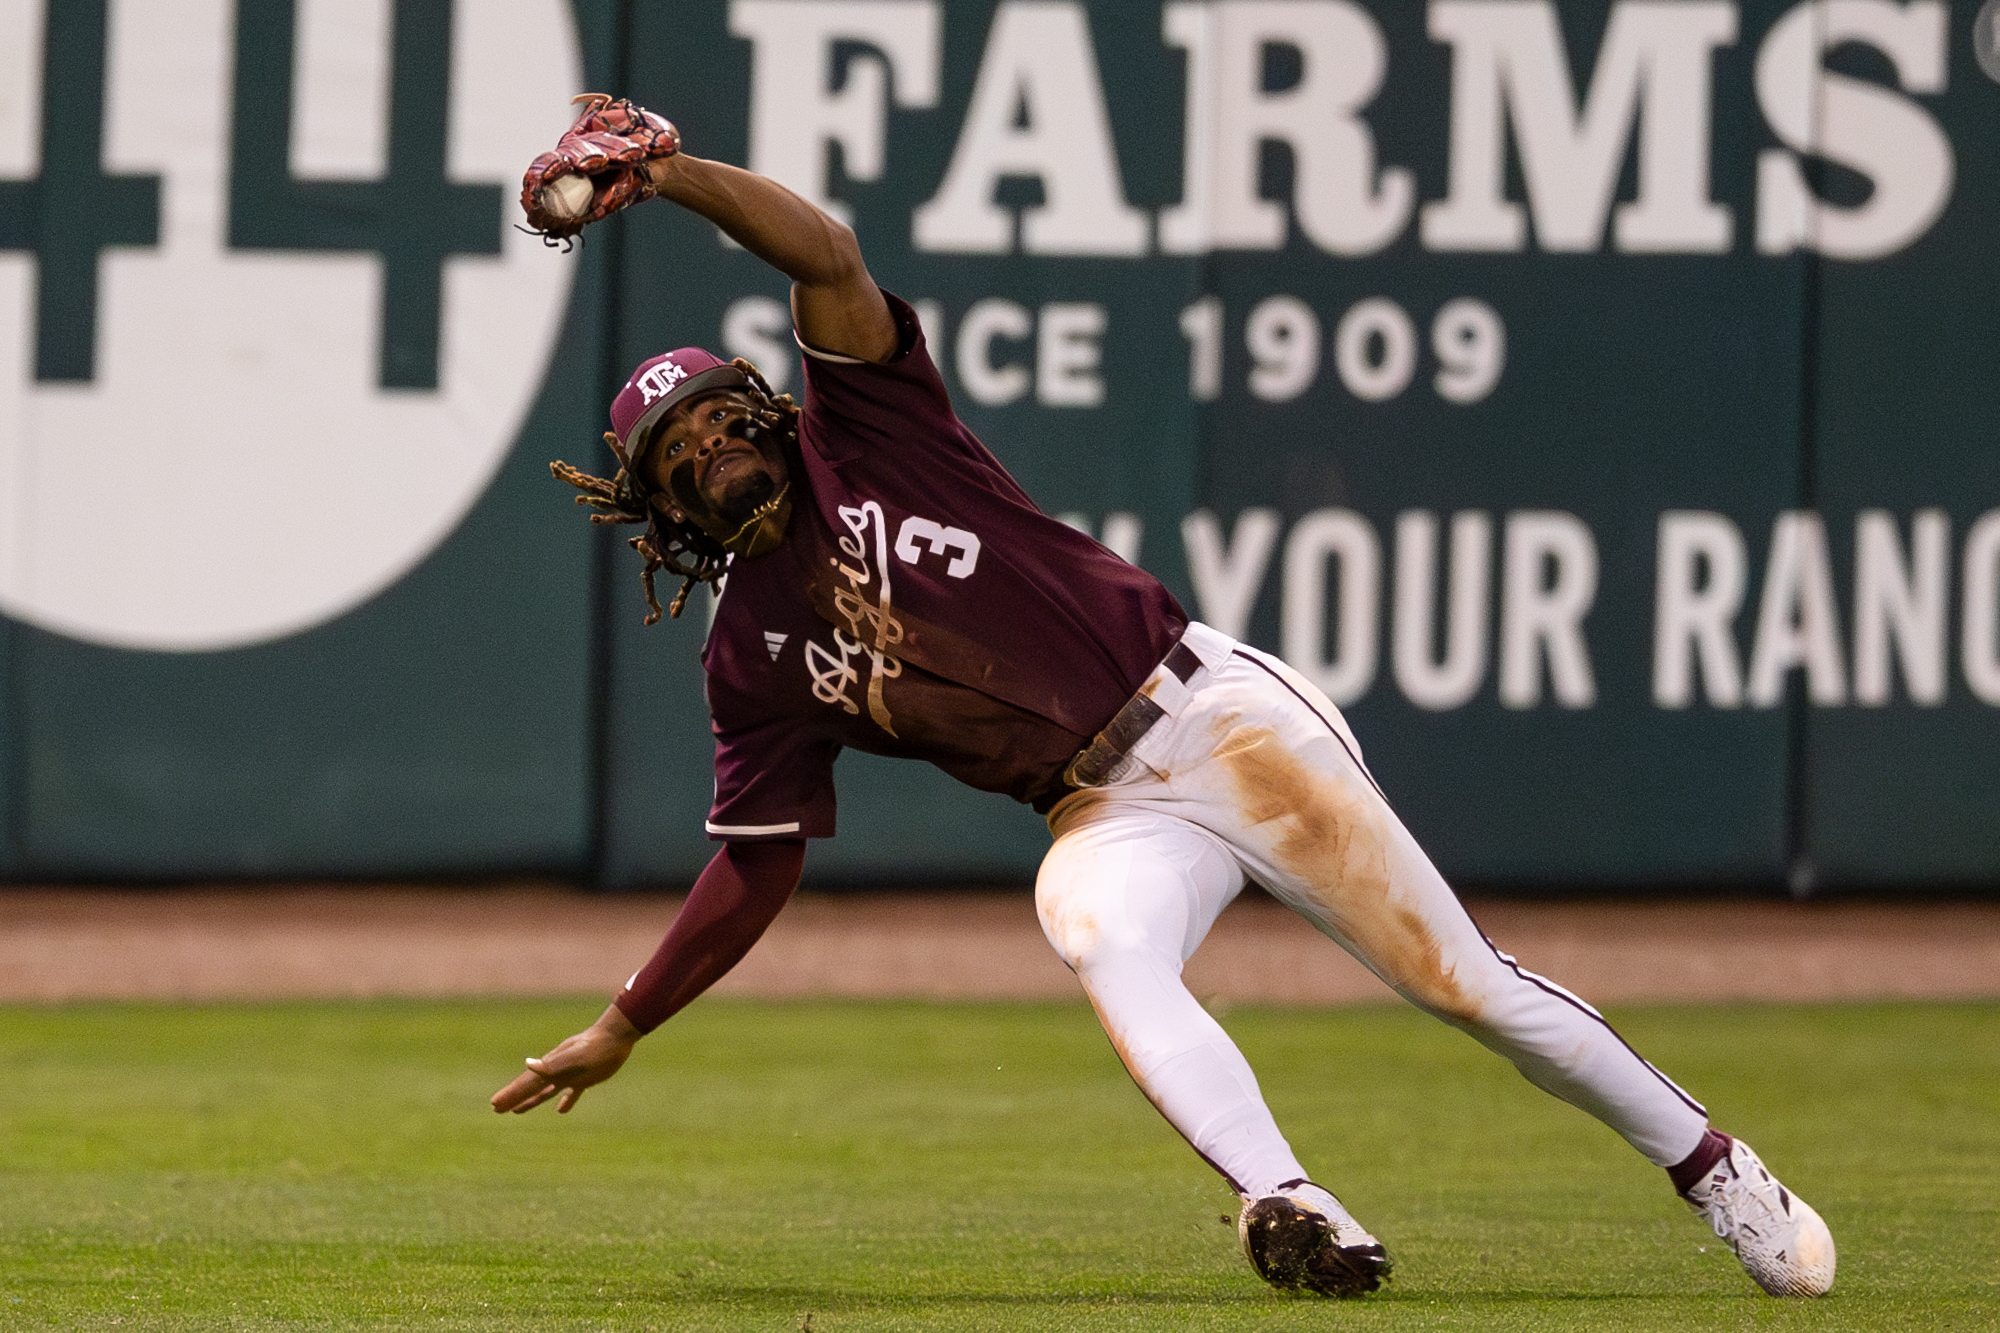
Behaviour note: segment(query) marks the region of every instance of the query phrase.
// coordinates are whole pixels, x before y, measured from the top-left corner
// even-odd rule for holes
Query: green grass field
[[[1633,1329],[1964,1329],[2000,1327],[2000,1004],[1638,1009],[1614,1015],[1628,1037],[1698,1094],[1825,1214],[1842,1247],[1836,1292],[1813,1304],[1764,1299],[1645,1163],[1592,1121],[1536,1092],[1465,1038],[1409,1011],[1237,1011],[1227,1016],[1302,1157],[1390,1246],[1400,1265],[1391,1288],[1360,1303],[1285,1299],[1253,1279],[1220,1217],[1234,1201],[1130,1086],[1084,1006],[702,1003],[646,1042],[630,1067],[566,1116],[495,1117],[484,1099],[520,1062],[589,1019],[596,1004],[585,1001],[0,1008],[0,1327],[662,1329],[1098,1328]]]

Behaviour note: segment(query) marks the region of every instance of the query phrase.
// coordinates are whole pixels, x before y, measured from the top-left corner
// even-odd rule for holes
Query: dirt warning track
[[[98,998],[175,1000],[610,993],[649,956],[679,904],[672,896],[595,896],[546,885],[475,888],[321,887],[147,891],[0,889],[0,1001],[48,1002]],[[1472,900],[1470,910],[1498,947],[1585,997],[1600,1002],[2000,997],[2000,903],[1901,905],[1751,901],[1572,903]],[[715,993],[763,997],[1076,998],[1076,984],[1042,938],[1030,895],[1026,891],[801,895]],[[1266,897],[1248,894],[1225,915],[1185,973],[1197,996],[1232,1003],[1334,1004],[1391,1000],[1391,993],[1341,950]]]

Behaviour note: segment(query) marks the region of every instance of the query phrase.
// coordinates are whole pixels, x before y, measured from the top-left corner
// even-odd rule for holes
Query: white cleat
[[[1239,1218],[1239,1239],[1247,1258],[1260,1276],[1279,1290],[1302,1290],[1325,1296],[1352,1297],[1377,1290],[1393,1267],[1382,1244],[1360,1226],[1329,1191],[1304,1179],[1281,1184],[1273,1194],[1247,1201]]]
[[[1684,1197],[1740,1259],[1748,1274],[1771,1296],[1821,1296],[1831,1289],[1835,1277],[1836,1253],[1831,1233],[1817,1212],[1778,1182],[1746,1143],[1733,1139],[1730,1150]]]

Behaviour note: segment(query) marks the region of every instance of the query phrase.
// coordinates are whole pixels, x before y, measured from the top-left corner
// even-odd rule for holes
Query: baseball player
[[[771,180],[683,153],[669,123],[629,103],[592,95],[577,126],[529,170],[523,195],[530,222],[553,238],[655,195],[695,212],[792,279],[792,309],[805,363],[804,406],[773,394],[752,366],[688,347],[648,359],[611,405],[613,479],[554,465],[604,520],[643,523],[648,603],[658,568],[683,577],[675,613],[695,583],[725,585],[703,655],[717,754],[708,835],[721,843],[659,948],[590,1028],[564,1041],[493,1096],[496,1111],[524,1112],[556,1097],[561,1112],[623,1065],[637,1042],[725,974],[751,947],[795,890],[807,839],[834,835],[833,761],[843,748],[928,760],[969,785],[1015,798],[1046,814],[1054,839],[1037,879],[1037,910],[1048,940],[1078,977],[1120,1058],[1148,1099],[1242,1198],[1238,1237],[1254,1270],[1276,1287],[1344,1297],[1374,1291],[1391,1270],[1388,1252],[1302,1164],[1274,1122],[1243,1055],[1182,984],[1181,966],[1246,883],[1259,883],[1414,1003],[1512,1061],[1533,1084],[1599,1118],[1659,1167],[1771,1295],[1820,1295],[1832,1286],[1835,1246],[1818,1214],[1774,1179],[1748,1145],[1710,1128],[1704,1108],[1630,1048],[1592,1007],[1498,951],[1482,934],[1385,800],[1339,710],[1284,662],[1189,619],[1158,581],[1040,511],[954,414],[912,308],[873,283],[851,230]]]

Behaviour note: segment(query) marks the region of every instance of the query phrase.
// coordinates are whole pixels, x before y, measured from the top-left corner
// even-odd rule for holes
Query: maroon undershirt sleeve
[[[796,887],[803,867],[805,843],[804,842],[726,843],[702,872],[657,951],[613,1002],[642,1033],[652,1031],[726,974],[746,954],[780,912]]]

